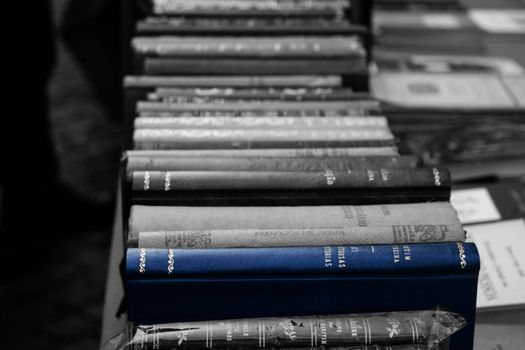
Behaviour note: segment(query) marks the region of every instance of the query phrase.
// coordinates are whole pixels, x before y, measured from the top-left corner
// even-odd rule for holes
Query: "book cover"
[[[525,247],[525,219],[507,220],[489,223],[465,225],[468,233],[468,240],[475,243],[478,247],[481,261],[481,267],[479,277],[477,309],[484,311],[521,308],[525,307],[525,296],[523,292],[525,288],[525,257],[522,252]]]
[[[403,107],[414,108],[469,109],[483,109],[513,108],[517,105],[498,75],[478,73],[469,74],[465,73],[445,73],[441,74],[408,72],[395,73],[391,72],[385,72],[372,77],[371,83],[373,95],[384,102]]]
[[[521,181],[503,181],[493,184],[488,184],[481,186],[471,186],[456,187],[451,194],[451,202],[458,212],[458,216],[463,224],[476,224],[480,223],[514,219],[525,218],[525,182]]]

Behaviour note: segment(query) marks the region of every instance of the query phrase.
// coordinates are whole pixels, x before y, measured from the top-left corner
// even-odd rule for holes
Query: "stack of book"
[[[372,94],[383,103],[382,109],[389,118],[394,134],[401,139],[400,150],[404,152],[413,152],[423,157],[425,165],[444,165],[452,170],[455,180],[468,180],[493,176],[507,177],[525,174],[523,146],[524,126],[522,117],[525,112],[525,53],[523,20],[525,12],[519,8],[501,10],[452,7],[441,1],[420,1],[418,7],[407,7],[402,11],[397,7],[380,7],[375,16],[378,29],[375,51],[375,73],[371,80]],[[503,6],[504,2],[498,2],[497,6]],[[392,2],[382,0],[380,4]]]
[[[203,1],[155,0],[150,15],[137,23],[138,35],[131,40],[135,56],[136,75],[125,78],[131,149],[124,153],[122,179],[127,252],[125,272],[128,320],[140,324],[264,317],[276,317],[445,309],[464,316],[468,325],[451,338],[450,349],[472,349],[479,259],[475,245],[465,242],[465,231],[449,201],[451,181],[447,168],[422,167],[418,157],[399,154],[394,137],[377,101],[361,90],[359,79],[349,83],[349,78],[367,75],[366,28],[353,31],[349,11],[360,8],[360,1],[287,0],[275,1]],[[416,336],[413,322],[412,336],[395,343],[396,326],[388,323],[392,333],[375,343],[365,330],[359,346],[406,346],[412,350],[428,344],[428,339]],[[312,344],[313,348],[327,346],[321,332]],[[209,341],[206,332],[206,347],[213,347]]]

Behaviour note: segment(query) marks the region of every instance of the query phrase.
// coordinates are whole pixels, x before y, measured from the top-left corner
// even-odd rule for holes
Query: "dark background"
[[[45,115],[41,111],[39,79],[34,72],[45,71],[48,59],[46,25],[46,12],[38,2],[45,4],[44,0],[30,0],[4,10],[4,16],[21,16],[20,20],[5,35],[15,49],[9,50],[10,62],[3,73],[16,73],[6,102],[15,111],[2,114],[2,174],[9,168],[14,177],[2,176],[2,209],[16,215],[2,215],[2,259],[5,263],[0,284],[0,319],[1,349],[95,349],[99,348],[101,316],[107,270],[112,221],[120,152],[120,128],[115,106],[121,104],[117,95],[112,106],[104,98],[114,87],[118,66],[102,61],[95,63],[101,71],[111,70],[108,86],[100,86],[90,73],[89,68],[82,65],[82,58],[65,44],[64,14],[69,11],[67,20],[70,26],[81,25],[79,30],[69,28],[69,33],[81,43],[83,32],[95,33],[94,27],[109,33],[118,28],[118,16],[107,9],[96,8],[107,1],[52,0],[50,15],[54,40],[54,64],[47,84],[49,131],[58,166],[56,176],[50,174],[51,162],[41,151],[46,147],[35,135],[46,135]],[[55,185],[46,189],[40,184],[57,179],[64,193],[52,195]],[[17,193],[20,199],[11,211],[10,193]],[[113,23],[107,24],[99,12],[113,15]],[[93,54],[105,59],[105,50],[92,50]],[[73,2],[80,11],[66,8]],[[107,35],[107,43],[117,37],[117,31],[114,36]],[[97,43],[97,38],[86,39]]]

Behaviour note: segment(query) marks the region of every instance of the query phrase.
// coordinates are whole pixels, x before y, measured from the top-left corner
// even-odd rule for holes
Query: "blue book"
[[[160,267],[160,274],[132,274],[132,270],[137,268],[134,262],[128,268],[127,291],[128,321],[145,324],[258,317],[269,317],[368,312],[401,311],[432,309],[438,307],[460,314],[467,320],[468,325],[451,337],[450,350],[472,349],[473,344],[479,259],[475,246],[467,243],[438,245],[455,249],[456,257],[448,256],[454,260],[455,268],[449,265],[441,271],[420,265],[418,270],[403,269],[395,270],[392,256],[377,259],[382,264],[369,265],[369,273],[365,264],[360,266],[360,273],[345,272],[341,273],[317,273],[319,265],[310,265],[308,272],[294,273],[281,268],[280,272],[241,274],[237,273],[223,274],[175,274],[171,277]],[[446,259],[436,259],[429,250],[425,260],[444,263]],[[467,266],[459,263],[463,258]],[[195,262],[195,266],[201,266],[202,262]],[[362,254],[372,254],[368,249]],[[390,261],[390,272],[386,262]],[[425,255],[418,255],[420,261]],[[146,257],[146,267],[150,266]],[[249,266],[238,262],[242,266]]]
[[[246,275],[273,274],[277,275],[288,274],[330,275],[335,274],[386,274],[409,273],[414,274],[455,272],[460,270],[475,271],[479,268],[477,263],[478,259],[475,245],[471,243],[441,243],[437,244],[375,245],[350,246],[247,248],[223,249],[127,249],[126,274],[128,279],[135,279],[156,277],[177,278],[181,276],[218,275],[219,276],[241,274]]]

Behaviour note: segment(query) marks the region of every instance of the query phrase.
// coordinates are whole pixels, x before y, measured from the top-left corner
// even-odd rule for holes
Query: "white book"
[[[469,225],[465,226],[468,233],[467,241],[476,243],[480,255],[481,265],[478,287],[477,309],[493,309],[521,307],[525,306],[525,219],[515,219],[490,223]]]
[[[385,102],[404,107],[421,108],[462,109],[489,109],[512,108],[517,107],[513,96],[511,96],[500,77],[496,74],[478,73],[448,73],[438,74],[432,73],[394,72],[385,72],[372,77],[371,82],[372,93],[376,98]]]

